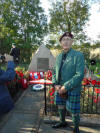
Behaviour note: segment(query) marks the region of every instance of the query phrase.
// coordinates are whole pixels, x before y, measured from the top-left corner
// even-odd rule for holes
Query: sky
[[[100,5],[96,4],[93,4],[90,11],[91,14],[89,22],[87,23],[86,32],[89,37],[95,41],[96,40],[100,40]],[[99,39],[98,37],[99,34]]]
[[[86,28],[84,29],[87,35],[91,40],[92,41],[98,41],[99,40],[100,42],[100,4],[94,3],[96,4],[92,4],[91,6],[90,13],[91,15],[87,24],[86,23]],[[45,10],[45,12],[48,16],[49,11],[48,13],[48,8],[50,8],[50,4],[49,0],[39,0],[42,2],[42,6]],[[99,34],[99,38],[98,36]]]

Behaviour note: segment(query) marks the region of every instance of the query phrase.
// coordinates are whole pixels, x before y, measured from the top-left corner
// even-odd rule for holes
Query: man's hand
[[[66,99],[68,98],[67,91],[65,88],[65,86],[62,86],[58,93],[59,93],[59,95],[61,98]]]
[[[67,92],[67,89],[66,91],[65,86],[61,86],[60,91],[59,89],[59,94],[63,94]]]
[[[55,85],[55,90],[59,92],[59,91],[61,87],[61,85]]]

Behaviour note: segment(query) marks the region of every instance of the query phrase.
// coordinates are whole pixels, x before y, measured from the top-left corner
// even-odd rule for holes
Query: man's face
[[[72,38],[71,38],[68,36],[64,36],[61,41],[61,45],[64,51],[65,50],[69,50],[71,47],[73,42]]]
[[[15,45],[12,44],[12,48],[15,48]]]

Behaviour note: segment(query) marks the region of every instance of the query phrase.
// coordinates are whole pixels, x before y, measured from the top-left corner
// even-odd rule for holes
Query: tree
[[[90,43],[83,43],[80,47],[80,51],[82,51],[84,55],[85,60],[87,60],[88,61],[90,57],[90,50],[91,46]]]
[[[23,50],[28,52],[27,57],[28,55],[28,59],[30,59],[30,56],[32,52],[32,45],[36,44],[40,45],[41,44],[43,39],[46,34],[48,29],[47,24],[47,18],[45,14],[44,15],[44,11],[40,5],[40,0],[1,0],[0,3],[0,33],[0,41],[2,45],[1,48],[4,44],[5,46],[5,50],[8,46],[9,48],[8,52],[9,52],[11,45],[9,45],[13,42],[15,42],[18,46],[19,47]],[[24,53],[21,52],[22,55],[25,59]]]
[[[9,52],[9,48],[10,50],[8,43],[7,45],[6,40],[10,40],[6,38],[10,36],[11,33],[12,35],[13,30],[12,30],[7,26],[7,22],[8,20],[6,16],[8,16],[9,19],[10,13],[11,1],[9,0],[8,2],[7,0],[5,1],[1,0],[0,3],[0,53],[2,54],[7,53],[8,50]],[[5,21],[6,19],[6,23]]]
[[[19,36],[20,34],[22,41],[23,39],[23,46],[21,46],[21,51],[22,51],[21,53],[23,58],[21,58],[25,61],[29,61],[28,60],[30,61],[30,57],[32,53],[33,47],[32,49],[32,45],[36,44],[40,45],[41,44],[45,34],[47,33],[47,19],[45,13],[44,15],[44,11],[40,6],[40,1],[38,0],[20,0],[18,1],[16,0],[15,5],[16,5],[14,10],[18,15],[19,25],[20,23],[19,30]],[[25,56],[26,55],[28,56]]]
[[[77,39],[81,41],[81,40],[86,39],[85,33],[83,31],[86,21],[88,21],[89,16],[88,9],[89,11],[89,7],[88,4],[86,0],[82,1],[74,0],[74,2],[73,3],[65,2],[67,1],[61,2],[57,1],[57,2],[52,4],[53,6],[51,10],[50,8],[50,17],[51,17],[49,25],[50,29],[50,32],[57,32],[58,34],[62,33],[61,34],[65,32],[66,31],[72,32],[74,34],[76,41]],[[68,3],[70,6],[70,8],[67,8]]]
[[[19,33],[21,34],[23,39],[25,43],[29,42],[30,43],[36,43],[40,44],[43,39],[45,34],[46,34],[47,30],[47,19],[45,13],[44,15],[44,11],[40,6],[40,1],[38,0],[20,0],[18,1],[16,0],[15,4],[15,8],[14,11],[18,14],[18,18],[20,25],[20,29]]]

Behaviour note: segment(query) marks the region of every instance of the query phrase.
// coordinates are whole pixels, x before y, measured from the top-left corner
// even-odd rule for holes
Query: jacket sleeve
[[[76,66],[76,72],[74,76],[68,81],[64,83],[64,85],[66,89],[66,90],[70,90],[76,88],[79,84],[80,86],[82,79],[83,81],[84,73],[84,57],[82,53],[81,53],[77,55]]]
[[[13,61],[9,61],[7,66],[7,70],[2,72],[2,74],[0,76],[0,84],[6,83],[6,82],[14,79],[15,75],[14,66],[14,62]]]

